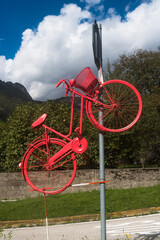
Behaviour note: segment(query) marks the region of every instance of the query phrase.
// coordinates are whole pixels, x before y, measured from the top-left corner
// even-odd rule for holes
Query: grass
[[[80,215],[87,214],[100,214],[100,191],[94,190],[90,192],[81,192],[69,194],[49,195],[47,197],[47,206],[48,218],[54,218],[59,217]],[[121,189],[106,189],[106,212],[111,212],[137,209],[151,207],[156,207],[160,206],[160,185],[155,185],[157,186],[143,188]],[[41,219],[45,218],[44,197],[40,196],[36,198],[27,198],[22,200],[18,200],[14,202],[0,202],[0,221],[15,220]]]

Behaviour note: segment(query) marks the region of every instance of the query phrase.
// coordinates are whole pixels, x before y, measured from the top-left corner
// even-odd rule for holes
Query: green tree
[[[18,170],[18,166],[19,162],[21,162],[23,155],[25,152],[27,148],[28,143],[33,139],[34,139],[35,134],[33,130],[32,130],[30,126],[33,121],[34,117],[34,113],[35,113],[37,108],[37,104],[29,103],[27,105],[23,105],[17,106],[16,110],[13,112],[7,120],[6,125],[7,123],[7,134],[5,138],[6,144],[6,149],[5,153],[6,153],[5,159],[4,168],[7,171],[14,171]]]
[[[159,126],[160,120],[160,61],[160,51],[154,51],[138,50],[131,54],[123,54],[114,62],[112,66],[108,65],[107,67],[108,69],[106,77],[109,79],[119,78],[129,82],[135,86],[141,94],[143,103],[143,112],[138,124],[135,125],[132,130],[131,141],[133,154],[132,155],[136,161],[140,161],[144,167],[145,162],[150,164],[159,162],[160,147],[160,130]],[[126,134],[127,138],[124,140],[123,144],[127,146],[126,142],[128,135],[127,130]]]
[[[4,171],[4,164],[6,157],[6,136],[8,131],[7,130],[7,124],[4,122],[0,121],[0,133],[1,131],[0,140],[0,172],[3,171]]]

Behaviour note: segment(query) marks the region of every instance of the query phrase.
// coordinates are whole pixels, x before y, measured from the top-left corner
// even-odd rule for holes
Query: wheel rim
[[[95,127],[102,131],[116,132],[120,132],[125,131],[131,128],[138,120],[141,114],[142,110],[142,102],[141,97],[139,93],[136,88],[129,83],[121,80],[111,80],[104,83],[102,89],[101,87],[101,92],[103,99],[103,103],[107,105],[108,107],[101,106],[97,104],[90,101],[89,101],[85,104],[87,104],[86,108],[88,112],[87,115],[88,115],[91,122]],[[99,113],[101,110],[103,117],[99,117]],[[109,96],[106,94],[109,93]],[[102,123],[102,119],[103,121],[103,126]],[[112,103],[111,101],[112,98]]]
[[[49,170],[46,169],[47,160],[48,156],[47,154],[45,140],[43,140],[39,142],[34,144],[26,156],[26,158],[24,164],[24,173],[27,181],[30,186],[35,190],[43,193],[50,194],[56,194],[61,192],[65,190],[72,182],[75,176],[76,172],[76,162],[74,154],[72,153],[65,158],[62,159],[55,165]],[[58,140],[59,139],[50,139],[50,145],[49,143],[50,153],[50,157],[52,156],[63,147],[66,143],[66,142]]]

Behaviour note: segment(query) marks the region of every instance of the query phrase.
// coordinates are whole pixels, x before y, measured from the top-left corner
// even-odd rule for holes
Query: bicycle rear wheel
[[[139,93],[135,87],[129,83],[121,80],[111,80],[104,83],[100,89],[99,97],[96,102],[86,101],[86,111],[89,119],[93,125],[97,128],[102,131],[115,132],[120,132],[125,131],[131,128],[138,120],[141,114],[142,110],[142,102],[141,97]]]
[[[74,179],[76,172],[76,161],[75,157],[73,153],[68,154],[67,156],[63,157],[58,161],[48,170],[46,168],[47,163],[49,158],[51,157],[62,148],[65,146],[66,142],[58,139],[51,138],[47,146],[45,139],[35,142],[30,149],[27,154],[24,163],[24,174],[26,179],[28,183],[33,189],[42,193],[51,194],[55,194],[59,193],[63,191],[71,184]],[[46,150],[48,145],[48,151]]]

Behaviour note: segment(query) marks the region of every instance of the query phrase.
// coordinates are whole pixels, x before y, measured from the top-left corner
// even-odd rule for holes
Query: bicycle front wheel
[[[125,131],[131,128],[138,120],[141,114],[142,110],[142,102],[141,97],[138,91],[134,86],[129,83],[122,80],[111,80],[104,83],[100,89],[100,93],[98,99],[94,102],[90,101],[86,101],[86,109],[88,117],[92,124],[97,128],[102,131],[115,132],[120,132]]]
[[[76,161],[75,157],[73,153],[68,154],[60,159],[48,170],[46,168],[48,160],[51,157],[57,152],[65,146],[66,142],[58,139],[51,138],[47,145],[45,139],[35,142],[31,147],[26,156],[24,163],[24,174],[26,179],[28,183],[33,189],[42,193],[49,194],[55,194],[59,193],[63,191],[71,184],[74,179],[76,172]]]

